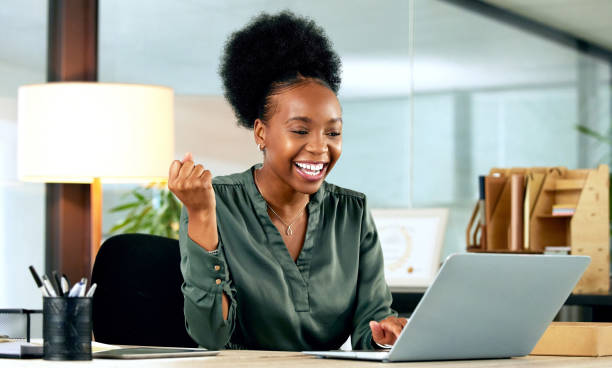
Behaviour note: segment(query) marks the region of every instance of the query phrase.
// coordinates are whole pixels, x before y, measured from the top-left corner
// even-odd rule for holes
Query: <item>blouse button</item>
[[[216,279],[215,281],[217,285],[221,284],[221,279]]]
[[[219,271],[221,267],[219,265],[215,265],[214,268],[215,271]]]

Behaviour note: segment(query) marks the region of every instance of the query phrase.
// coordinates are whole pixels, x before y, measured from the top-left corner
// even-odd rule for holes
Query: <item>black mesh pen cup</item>
[[[44,343],[43,358],[46,360],[92,360],[91,347],[92,325],[92,298],[80,297],[45,297],[43,300],[43,337]]]

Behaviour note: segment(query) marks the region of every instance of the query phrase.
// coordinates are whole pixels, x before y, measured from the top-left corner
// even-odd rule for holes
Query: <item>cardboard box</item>
[[[612,355],[612,323],[578,322],[553,322],[547,329],[531,353],[531,355],[583,356],[588,356],[595,357]]]

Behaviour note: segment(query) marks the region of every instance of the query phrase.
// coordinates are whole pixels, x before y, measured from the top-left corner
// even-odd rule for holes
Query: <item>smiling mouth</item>
[[[319,176],[326,167],[327,167],[328,163],[310,163],[294,162],[294,164],[298,169],[300,171],[310,176],[315,177]]]

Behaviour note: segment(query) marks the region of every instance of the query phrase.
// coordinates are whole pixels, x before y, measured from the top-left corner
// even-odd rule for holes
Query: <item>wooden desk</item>
[[[284,367],[296,368],[305,367],[434,367],[551,367],[559,368],[570,367],[612,367],[612,357],[589,358],[567,357],[551,357],[531,356],[519,358],[492,360],[463,361],[397,363],[384,363],[361,361],[326,359],[322,359],[293,352],[245,351],[233,351],[225,350],[215,357],[158,359],[126,360],[93,359],[93,361],[75,362],[59,362],[39,360],[22,360],[0,359],[0,366],[7,368],[53,367],[57,368],[66,366],[71,368],[88,367],[194,367],[263,367],[267,368]]]

